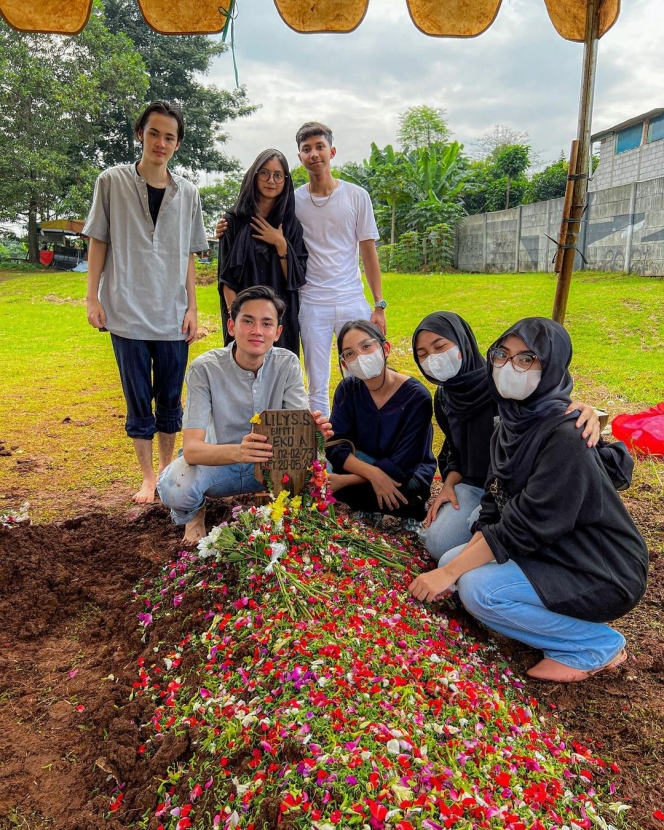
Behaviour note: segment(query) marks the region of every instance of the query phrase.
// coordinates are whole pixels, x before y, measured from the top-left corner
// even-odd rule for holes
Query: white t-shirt
[[[359,242],[371,239],[377,240],[379,236],[369,195],[363,188],[338,179],[338,185],[329,198],[311,196],[307,184],[295,190],[295,202],[296,216],[302,225],[304,240],[309,253],[306,276],[306,284],[299,290],[303,301],[318,304],[336,304],[356,302],[364,297],[359,264]]]

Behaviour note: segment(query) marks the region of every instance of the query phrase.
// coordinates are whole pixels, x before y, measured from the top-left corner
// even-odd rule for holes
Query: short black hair
[[[319,122],[307,122],[298,129],[296,136],[296,143],[299,151],[302,142],[309,138],[316,136],[323,136],[327,141],[331,148],[334,142],[332,131],[328,126]]]
[[[178,143],[181,143],[184,137],[185,129],[184,119],[181,110],[176,106],[171,104],[167,101],[155,101],[148,105],[137,119],[134,126],[134,131],[136,138],[140,140],[139,132],[144,130],[149,118],[152,113],[156,113],[174,118],[177,123],[177,135]]]
[[[233,300],[230,310],[230,318],[235,321],[244,303],[254,300],[266,300],[270,302],[274,305],[277,315],[278,324],[281,324],[282,319],[286,309],[286,304],[276,293],[273,289],[265,285],[254,285],[240,291]]]

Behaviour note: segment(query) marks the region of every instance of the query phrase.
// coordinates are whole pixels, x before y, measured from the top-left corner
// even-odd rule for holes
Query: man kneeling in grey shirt
[[[274,455],[266,436],[251,432],[250,421],[254,414],[271,409],[308,409],[301,367],[296,355],[275,345],[282,331],[281,320],[286,306],[270,287],[257,285],[248,288],[237,294],[230,311],[229,332],[236,340],[225,348],[211,350],[193,360],[187,375],[187,395],[183,426],[183,452],[159,477],[157,488],[162,501],[170,509],[174,523],[185,526],[184,542],[190,545],[205,536],[205,496],[221,497],[256,492],[264,489],[254,476],[254,463],[268,461]],[[312,413],[319,429],[327,439],[333,434],[328,419],[317,412]]]

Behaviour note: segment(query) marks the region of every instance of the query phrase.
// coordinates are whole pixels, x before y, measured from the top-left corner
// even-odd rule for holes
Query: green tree
[[[510,208],[510,191],[513,179],[523,175],[528,167],[530,162],[530,148],[528,145],[516,144],[506,145],[496,152],[494,159],[495,168],[499,176],[506,178],[505,201],[505,209]]]
[[[390,243],[395,244],[396,214],[397,203],[409,198],[409,170],[408,161],[402,153],[395,152],[392,145],[388,145],[382,150],[372,142],[370,158],[357,167],[353,174],[348,166],[340,172],[342,177],[368,189],[374,201],[386,203],[390,213]]]
[[[202,209],[206,230],[210,236],[214,235],[217,222],[224,212],[232,207],[238,198],[243,177],[243,173],[234,171],[224,175],[223,181],[210,186],[205,186],[198,188],[201,197]]]
[[[98,126],[110,112],[133,112],[144,97],[148,82],[144,65],[128,38],[108,32],[101,7],[95,3],[88,26],[76,38],[19,33],[0,22],[0,196],[0,220],[27,220],[29,260],[35,264],[38,260],[37,224],[40,219],[80,214],[87,210],[96,173],[94,149],[97,144]]]
[[[405,153],[424,148],[430,149],[447,143],[451,133],[444,118],[445,110],[438,108],[433,108],[425,105],[411,107],[399,116],[399,122],[398,139]]]
[[[548,166],[542,171],[533,175],[526,189],[524,197],[524,203],[530,203],[563,197],[565,193],[568,173],[568,162],[562,155],[556,162]]]
[[[122,33],[131,39],[146,65],[149,78],[149,85],[146,96],[147,100],[165,99],[182,108],[187,127],[185,140],[176,157],[178,167],[188,171],[227,172],[238,169],[239,163],[222,152],[218,146],[223,144],[230,138],[223,128],[227,122],[253,113],[257,107],[248,103],[247,93],[244,87],[230,91],[202,84],[200,78],[208,72],[213,59],[225,52],[228,47],[219,40],[200,35],[164,36],[155,32],[146,24],[135,0],[104,0],[109,29],[116,33]],[[130,161],[135,158],[133,131],[133,119],[127,119],[124,113],[112,113],[107,132],[122,134],[122,141],[105,144],[102,150],[105,165]]]
[[[409,230],[425,231],[427,227],[443,223],[454,224],[463,213],[461,194],[468,176],[468,165],[462,153],[463,147],[457,141],[445,146],[420,149],[411,153],[407,157],[410,168],[410,175],[412,199],[405,207],[405,220]]]
[[[307,171],[302,164],[290,169],[291,180],[295,189],[301,186],[308,183],[309,180]]]

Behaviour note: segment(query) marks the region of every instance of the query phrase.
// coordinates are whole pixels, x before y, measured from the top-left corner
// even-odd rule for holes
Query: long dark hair
[[[293,190],[289,167],[286,157],[278,150],[271,148],[260,153],[244,176],[238,198],[234,206],[228,212],[242,219],[248,220],[257,215],[257,206],[259,194],[257,187],[257,173],[268,161],[275,159],[280,163],[286,177],[282,191],[276,199],[267,219],[275,228],[283,222],[289,197]]]

